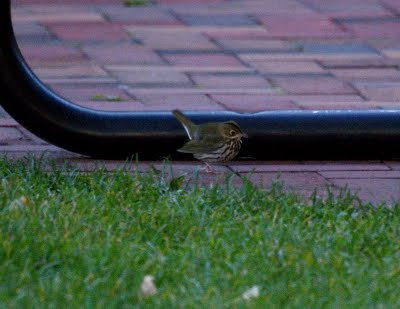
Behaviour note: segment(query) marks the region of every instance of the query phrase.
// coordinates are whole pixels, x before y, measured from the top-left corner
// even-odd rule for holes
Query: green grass
[[[306,203],[292,195],[282,193],[277,185],[268,191],[262,190],[247,182],[240,189],[234,189],[227,178],[226,184],[219,187],[187,186],[179,180],[171,181],[156,173],[139,174],[122,170],[107,174],[101,169],[89,174],[82,174],[65,167],[54,168],[45,173],[39,161],[31,160],[16,163],[0,160],[0,308],[85,307],[116,308],[145,307],[154,308],[281,307],[296,308],[349,307],[354,308],[377,307],[399,307],[400,300],[400,208],[390,209],[359,204],[357,200],[348,195],[337,198],[330,196],[323,200],[315,198]],[[154,275],[158,291],[157,295],[146,298],[139,297],[140,285],[145,275]],[[254,285],[260,286],[260,297],[247,301],[241,300],[241,294]]]

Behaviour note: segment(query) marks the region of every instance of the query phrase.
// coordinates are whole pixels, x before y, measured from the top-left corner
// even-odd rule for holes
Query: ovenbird
[[[195,124],[190,120],[179,110],[174,110],[173,113],[176,118],[181,122],[190,140],[182,148],[178,149],[179,152],[188,153],[192,153],[195,158],[207,162],[224,162],[229,161],[236,157],[240,150],[242,141],[241,142],[242,137],[247,137],[246,133],[243,133],[239,125],[235,121],[219,122],[214,122],[199,124]]]

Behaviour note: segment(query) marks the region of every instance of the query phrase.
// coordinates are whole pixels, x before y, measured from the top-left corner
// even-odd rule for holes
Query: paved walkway
[[[15,0],[13,6],[13,18],[18,41],[25,57],[37,75],[59,94],[81,105],[107,110],[140,110],[145,111],[168,110],[179,107],[184,110],[231,110],[241,112],[254,112],[266,110],[319,109],[396,109],[400,107],[400,0],[151,0],[144,6],[123,7],[124,0]],[[400,162],[238,162],[217,169],[242,175],[252,171],[251,180],[268,187],[278,174],[288,188],[307,194],[317,189],[322,193],[328,185],[337,191],[344,186],[359,192],[361,198],[376,203],[383,199],[392,201],[400,198]],[[0,152],[15,158],[21,157],[30,152],[39,154],[46,149],[49,156],[62,160],[67,159],[84,170],[99,162],[69,153],[47,144],[27,132],[2,112],[0,123]],[[189,173],[198,165],[194,162],[176,164],[176,169]],[[121,162],[105,162],[110,169]],[[215,176],[205,175],[206,182],[214,181]]]

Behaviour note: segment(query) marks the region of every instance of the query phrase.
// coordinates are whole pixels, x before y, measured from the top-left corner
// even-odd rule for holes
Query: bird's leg
[[[206,162],[205,163],[206,167],[206,171],[209,172],[214,172],[211,165]]]
[[[205,171],[208,173],[214,173],[214,174],[216,173],[212,167],[209,163],[204,161],[205,167]]]

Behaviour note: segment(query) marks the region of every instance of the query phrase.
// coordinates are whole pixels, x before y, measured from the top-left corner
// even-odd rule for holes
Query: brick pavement
[[[400,105],[400,2],[396,0],[228,0],[149,0],[146,6],[124,7],[121,0],[14,0],[12,13],[16,35],[24,56],[37,75],[50,87],[63,96],[79,104],[97,109],[110,110],[150,111],[167,110],[178,107],[184,110],[230,110],[240,112],[255,112],[265,110],[366,109],[398,109]],[[316,189],[322,194],[329,185],[335,192],[346,186],[365,200],[377,203],[382,200],[392,202],[400,198],[400,165],[397,161],[383,162],[260,162],[238,161],[218,169],[219,173],[233,172],[240,181],[240,177],[249,173],[251,181],[267,187],[278,177],[285,182],[285,188],[307,195]],[[45,150],[48,156],[60,161],[67,160],[83,170],[91,169],[97,161],[64,151],[45,143],[22,128],[1,111],[0,126],[0,152],[14,158],[24,157],[28,152],[38,156]],[[195,162],[180,162],[175,164],[176,170],[188,173],[199,165]],[[111,169],[124,163],[109,160],[106,165]],[[213,182],[216,177],[205,175],[206,182]]]

